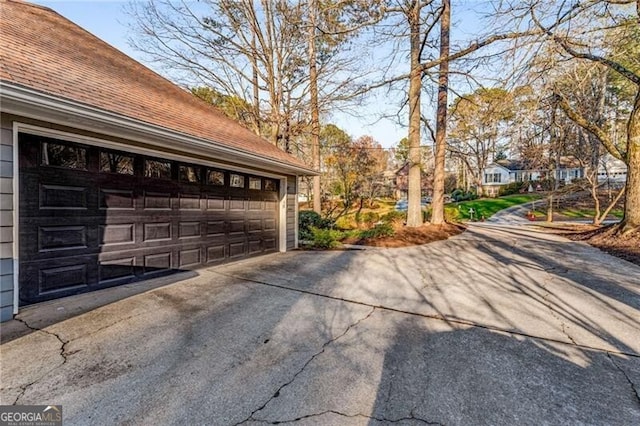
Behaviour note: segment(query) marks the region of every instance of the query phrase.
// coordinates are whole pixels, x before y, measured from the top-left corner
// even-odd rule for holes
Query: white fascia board
[[[218,143],[171,130],[73,101],[56,97],[2,81],[0,92],[3,112],[45,121],[120,138],[132,140],[157,146],[161,148],[170,143],[172,148],[189,153],[215,157],[226,161],[235,162],[281,173],[296,175],[316,175],[316,171],[232,148]]]

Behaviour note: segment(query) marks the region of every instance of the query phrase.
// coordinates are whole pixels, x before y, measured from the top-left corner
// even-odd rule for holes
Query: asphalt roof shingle
[[[0,0],[0,80],[18,85],[51,95],[80,103],[185,134],[244,152],[258,155],[294,166],[309,169],[302,161],[280,149],[226,116],[216,108],[198,99],[190,93],[157,74],[49,8],[14,0]]]

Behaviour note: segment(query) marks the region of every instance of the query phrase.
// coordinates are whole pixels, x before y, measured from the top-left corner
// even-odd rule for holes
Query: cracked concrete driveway
[[[286,423],[342,425],[377,424],[517,425],[562,424],[640,425],[640,267],[602,253],[586,245],[521,227],[482,225],[449,240],[418,247],[356,251],[301,251],[278,254],[200,271],[193,277],[136,295],[54,322],[42,312],[73,311],[88,298],[106,298],[113,290],[24,309],[18,320],[3,325],[1,403],[6,404],[63,404],[65,424],[273,424]]]

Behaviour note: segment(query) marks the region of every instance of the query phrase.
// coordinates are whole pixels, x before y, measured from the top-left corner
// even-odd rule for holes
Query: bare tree
[[[566,60],[596,63],[608,69],[633,87],[633,95],[630,105],[626,128],[626,139],[623,145],[617,143],[601,124],[584,115],[575,104],[563,93],[559,91],[555,92],[556,103],[571,120],[594,136],[613,157],[623,160],[628,165],[624,217],[619,227],[620,232],[624,234],[640,230],[640,54],[640,32],[639,28],[640,14],[640,3],[636,0],[592,0],[585,2],[567,2],[563,1],[541,2],[531,0],[510,5],[504,12],[509,23],[536,29],[542,32],[542,36],[529,40],[531,45],[550,44],[556,48],[556,54],[559,60]]]

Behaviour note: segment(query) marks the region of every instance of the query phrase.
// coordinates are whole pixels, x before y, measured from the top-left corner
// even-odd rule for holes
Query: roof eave
[[[188,153],[210,156],[220,159],[270,171],[295,175],[319,175],[315,170],[238,149],[232,148],[215,141],[201,138],[148,123],[71,100],[47,94],[6,81],[0,81],[0,98],[3,112],[40,120],[45,116],[47,121],[61,125],[80,129],[157,146],[161,148],[169,142],[172,148]]]

